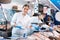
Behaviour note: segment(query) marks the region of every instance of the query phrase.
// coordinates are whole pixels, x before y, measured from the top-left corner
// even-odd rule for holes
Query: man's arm
[[[13,17],[11,22],[11,26],[16,26],[16,24],[17,16],[18,16],[16,12]]]

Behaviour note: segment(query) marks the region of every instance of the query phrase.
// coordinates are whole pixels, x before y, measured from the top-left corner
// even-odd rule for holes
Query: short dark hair
[[[29,5],[27,4],[26,3],[23,7],[23,8],[27,6],[29,9]]]
[[[47,5],[45,5],[43,6],[49,8],[49,6]]]

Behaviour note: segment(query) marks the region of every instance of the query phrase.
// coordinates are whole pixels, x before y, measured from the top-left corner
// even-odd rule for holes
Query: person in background
[[[44,19],[44,21],[47,25],[47,21],[50,20],[54,21],[53,17],[44,13],[44,16],[45,14],[43,21]]]
[[[5,12],[7,16],[7,20],[11,22],[11,20],[13,16],[17,11],[18,10],[18,6],[14,5],[13,4],[12,9],[6,9],[6,12]]]
[[[49,6],[45,5],[43,8],[43,13],[48,14],[47,11],[48,13]]]
[[[47,23],[46,21],[47,25],[51,26],[50,25],[54,22],[53,21],[49,15],[47,18]]]
[[[57,20],[58,18],[59,20],[58,16],[56,20],[56,16],[57,15],[59,11],[57,9],[56,11],[52,9],[51,8],[52,17],[54,21],[55,26],[56,25],[60,25],[60,21]]]
[[[26,29],[30,29],[31,25],[30,21],[31,19],[29,15],[28,16],[28,11],[30,8],[28,4],[25,4],[23,7],[23,8],[22,12],[16,13],[14,15],[11,22],[11,26],[13,26],[12,32],[12,36],[19,37],[24,35],[20,35],[28,32],[30,31]],[[22,29],[24,30],[21,30]]]
[[[51,16],[51,10],[50,12],[51,8],[49,6],[45,5],[43,8],[43,13],[44,13]]]
[[[38,9],[39,13],[43,13],[43,4],[39,4],[38,8],[40,9]]]

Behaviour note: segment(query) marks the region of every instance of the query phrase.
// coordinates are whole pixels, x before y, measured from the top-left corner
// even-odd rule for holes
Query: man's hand
[[[32,26],[29,27],[32,28]]]

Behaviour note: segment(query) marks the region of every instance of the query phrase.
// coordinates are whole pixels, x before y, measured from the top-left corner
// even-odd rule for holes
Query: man
[[[12,32],[12,36],[20,37],[22,35],[20,34],[27,33],[27,28],[28,30],[31,26],[30,20],[30,16],[26,15],[28,14],[29,6],[30,5],[25,4],[23,7],[23,8],[22,12],[18,13],[15,13],[15,14],[12,19],[11,24],[11,26],[13,26]],[[24,30],[19,30],[22,29]]]

